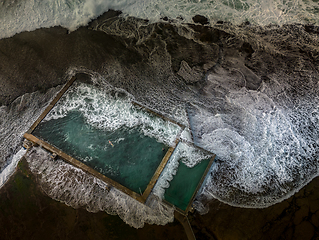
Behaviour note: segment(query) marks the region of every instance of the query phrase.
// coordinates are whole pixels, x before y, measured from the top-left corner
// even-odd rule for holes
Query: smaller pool
[[[164,199],[185,212],[191,200],[192,201],[194,194],[196,194],[197,187],[198,187],[207,167],[210,162],[210,158],[202,161],[198,164],[192,168],[187,167],[183,162],[180,162],[177,172],[170,184],[169,188],[165,190]]]
[[[158,182],[153,189],[153,193],[163,199],[175,206],[184,212],[187,212],[189,207],[201,186],[214,159],[214,155],[192,145],[180,141],[166,166],[158,180]]]

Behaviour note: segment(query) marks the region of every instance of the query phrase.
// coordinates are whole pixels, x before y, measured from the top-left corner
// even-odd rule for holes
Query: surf
[[[123,0],[119,1],[111,0],[107,1],[97,0],[58,0],[52,1],[30,0],[25,1],[19,0],[17,1],[5,1],[0,4],[0,38],[7,38],[24,31],[32,31],[39,28],[47,28],[55,26],[61,26],[73,31],[81,26],[85,26],[92,20],[111,9],[121,11],[123,17],[134,17],[148,20],[152,23],[157,22],[166,17],[177,23],[190,23],[195,15],[202,15],[208,18],[208,19],[213,26],[217,21],[229,22],[238,25],[248,21],[256,25],[265,26],[271,24],[280,25],[297,23],[319,25],[318,8],[318,4],[315,0],[305,1],[301,0],[295,1],[260,0],[256,1],[250,0],[223,1],[219,0],[210,1],[206,0],[180,0],[172,2],[167,0],[145,1],[140,0],[132,1]]]
[[[171,2],[135,3],[87,1],[58,1],[49,3],[24,1],[15,5],[5,1],[0,8],[3,25],[2,38],[9,37],[20,32],[55,26],[62,26],[74,32],[110,8],[121,10],[123,15],[104,22],[93,29],[115,37],[129,45],[129,40],[137,41],[134,49],[144,45],[151,48],[150,52],[139,48],[151,64],[145,75],[135,72],[138,77],[123,74],[124,70],[116,65],[103,65],[99,73],[90,72],[90,76],[106,84],[118,84],[120,91],[129,99],[134,98],[165,115],[176,120],[190,128],[183,136],[197,145],[218,155],[217,161],[211,169],[209,178],[201,194],[209,199],[216,198],[228,204],[241,207],[264,208],[286,199],[318,175],[318,87],[315,70],[312,63],[316,61],[317,35],[302,24],[318,24],[315,2],[298,2],[281,4],[267,1],[253,2],[234,2],[182,1],[175,5]],[[14,155],[21,147],[23,134],[57,91],[58,87],[49,90],[46,94],[38,92],[21,96],[10,105],[1,107],[1,138],[2,167],[15,165]],[[28,156],[33,173],[43,174],[42,184],[49,186],[46,193],[53,198],[75,207],[84,206],[82,198],[78,198],[77,194],[91,194],[90,189],[81,191],[81,185],[65,186],[67,179],[55,179],[55,171],[45,171],[56,167],[41,160],[46,155],[38,150]],[[103,98],[99,90],[88,90],[84,86],[82,90],[90,93],[91,99],[97,106],[94,111],[83,112],[87,120],[101,128],[111,126],[115,128],[116,123],[110,123],[105,113],[110,110],[99,99],[111,102],[116,109],[125,108],[126,104]],[[175,58],[172,43],[164,39],[172,34],[179,39],[181,44],[188,43],[186,39],[200,49],[205,49],[210,61],[193,63],[191,58],[178,62]],[[212,29],[190,24],[195,13],[205,15],[209,19]],[[109,213],[117,213],[124,219],[129,218],[123,213],[94,200],[92,205],[84,205],[89,209],[110,209]],[[80,108],[86,101],[76,97],[69,101],[68,109]],[[129,223],[135,227],[141,227],[146,217],[139,213],[135,223]],[[66,109],[61,108],[51,116],[52,120],[64,116]],[[189,164],[196,162],[195,154],[188,152],[186,158]],[[172,177],[177,164],[173,162],[167,174],[167,180]],[[300,45],[306,56],[297,60],[290,56],[303,53],[298,50]],[[158,196],[162,197],[167,181],[159,187]],[[164,141],[165,137],[159,134],[160,128],[154,127],[159,130],[148,134],[157,136]],[[72,71],[66,73],[71,75],[84,69],[72,67]],[[165,223],[171,220],[171,216],[155,222]],[[211,40],[212,35],[222,36],[215,41]],[[123,203],[119,208],[136,205]],[[102,187],[96,189],[98,199],[100,191],[104,191]],[[31,162],[32,158],[39,159],[39,163]],[[148,22],[131,16],[148,19]],[[69,168],[61,163],[62,170]],[[266,5],[266,12],[259,11]],[[229,52],[237,52],[231,57]],[[267,66],[272,66],[269,74]],[[75,186],[73,193],[68,191]],[[152,49],[153,43],[158,47]],[[170,138],[166,143],[171,144]],[[149,217],[148,222],[154,221]]]

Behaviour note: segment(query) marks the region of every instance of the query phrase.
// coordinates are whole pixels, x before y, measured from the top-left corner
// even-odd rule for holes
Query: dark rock
[[[209,23],[208,19],[204,16],[200,15],[197,15],[192,18],[195,23],[199,23],[203,25],[208,24],[209,24]]]
[[[255,52],[251,45],[252,44],[250,44],[246,42],[244,42],[240,50],[243,52],[249,53],[248,54],[247,58],[248,57],[252,57],[250,56]]]
[[[126,64],[135,63],[139,57],[131,53],[127,55],[125,52],[126,48],[116,39],[101,32],[81,28],[76,31],[66,34],[66,29],[58,27],[47,29],[41,29],[31,32],[24,32],[16,35],[11,38],[0,40],[0,69],[1,67],[0,82],[1,89],[0,96],[0,101],[4,104],[8,104],[21,95],[27,92],[33,92],[39,90],[43,92],[52,87],[57,85],[62,84],[66,81],[65,76],[67,70],[69,66],[78,67],[83,67],[95,71],[101,68],[103,62],[114,56],[120,61],[124,60]]]
[[[221,37],[225,37],[229,36],[229,34],[221,30],[216,29],[208,27],[209,26],[204,26],[192,24],[189,24],[189,28],[190,27],[196,32],[195,34],[195,38],[203,42],[217,43],[220,39]]]
[[[163,19],[161,20],[168,21],[168,17],[164,17],[160,19]]]
[[[204,76],[205,75],[201,72],[195,70],[190,67],[187,63],[188,62],[182,61],[180,67],[179,72],[178,70],[177,75],[181,76],[184,80],[186,84],[193,84],[200,81]]]
[[[307,205],[303,205],[298,211],[296,211],[293,222],[294,222],[295,225],[299,225],[309,214],[309,207]],[[306,199],[300,199],[306,201],[308,200]]]
[[[309,33],[312,33],[319,34],[319,26],[309,25],[305,25],[305,31]]]
[[[315,227],[319,228],[319,219],[318,218],[314,213],[311,218],[311,222]]]
[[[301,239],[306,240],[315,239],[314,236],[315,230],[312,224],[309,222],[303,221],[300,225],[296,226],[295,232],[294,235],[294,239]]]
[[[78,82],[79,81],[80,81],[84,83],[92,83],[91,76],[85,73],[77,73],[75,76]]]
[[[38,185],[37,176],[33,175],[26,160],[23,158],[17,166],[17,170],[7,183],[0,190],[0,222],[1,240],[20,239],[120,239],[134,239],[145,240],[150,239],[149,236],[153,235],[152,239],[157,240],[167,239],[174,240],[188,239],[181,224],[176,221],[163,226],[153,225],[146,224],[143,228],[135,229],[126,224],[117,216],[110,215],[102,211],[95,213],[88,212],[83,208],[74,209],[58,201],[49,198]]]
[[[110,9],[110,10],[106,12],[97,18],[93,20],[88,24],[89,28],[93,28],[97,26],[95,25],[98,25],[98,23],[105,21],[108,19],[110,19],[118,16],[123,13],[121,11],[113,10]]]
[[[217,24],[224,24],[224,21],[217,21]]]
[[[165,38],[167,52],[169,53],[171,57],[170,62],[171,60],[171,67],[176,74],[180,69],[180,65],[183,60],[187,62],[192,69],[195,65],[202,66],[206,63],[210,62],[217,59],[218,55],[218,47],[212,44],[209,48],[201,44],[199,44],[192,40],[181,36],[177,33],[175,28],[171,24],[160,23],[154,28],[154,32],[164,40]],[[197,26],[203,29],[203,26],[197,25],[193,25],[194,27]],[[218,36],[215,40],[218,41]],[[197,54],[200,52],[202,54]]]

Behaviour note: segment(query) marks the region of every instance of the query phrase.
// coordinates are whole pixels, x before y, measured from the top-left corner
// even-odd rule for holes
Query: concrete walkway
[[[174,216],[182,225],[184,229],[187,236],[188,240],[196,240],[195,236],[192,229],[188,219],[187,216],[186,216],[182,214],[177,211],[175,211]]]

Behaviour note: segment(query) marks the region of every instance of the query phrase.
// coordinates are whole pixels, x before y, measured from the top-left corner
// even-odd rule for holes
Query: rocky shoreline
[[[166,75],[162,74],[154,79],[173,78],[180,78],[184,81],[176,84],[197,85],[201,87],[205,82],[203,77],[192,83],[188,81],[187,77],[178,74],[182,63],[186,61],[190,68],[188,74],[204,74],[212,70],[216,64],[231,66],[230,58],[238,58],[256,74],[262,76],[260,80],[248,78],[248,89],[258,89],[262,80],[274,72],[279,72],[284,69],[286,73],[298,72],[298,67],[305,67],[311,70],[318,71],[318,44],[314,41],[319,32],[317,26],[301,25],[267,26],[263,28],[256,26],[251,26],[248,22],[240,26],[235,26],[226,22],[217,22],[213,28],[206,25],[206,18],[198,15],[194,17],[195,24],[174,25],[175,22],[168,19],[159,23],[149,24],[147,20],[131,18],[125,19],[119,16],[120,12],[110,11],[90,23],[87,27],[82,27],[72,32],[60,27],[40,29],[30,32],[22,32],[12,37],[0,40],[1,83],[0,105],[7,105],[19,96],[36,91],[44,91],[67,81],[68,73],[71,69],[88,69],[93,72],[97,72],[109,80],[108,75],[112,72],[123,75],[111,82],[125,87],[125,78],[127,74],[136,75],[144,81],[146,77],[155,76],[157,72],[150,72],[150,67],[154,67],[159,63],[150,58],[152,53],[159,54],[167,50],[168,58],[161,59],[174,71],[169,71]],[[280,35],[289,35],[289,41],[285,41]],[[146,69],[141,74],[140,69]],[[130,72],[126,71],[130,68]]]
[[[229,110],[222,91],[211,86],[205,77],[207,73],[222,75],[227,80],[235,77],[242,80],[231,86],[233,91],[244,87],[249,90],[262,90],[265,82],[270,88],[280,86],[278,91],[268,92],[275,102],[285,109],[292,109],[299,104],[300,98],[315,99],[318,94],[319,49],[318,38],[318,27],[297,25],[269,26],[263,28],[246,23],[241,26],[234,26],[228,23],[219,22],[213,27],[208,27],[204,19],[198,19],[203,23],[180,25],[173,25],[174,21],[163,18],[163,22],[148,24],[146,20],[130,18],[126,19],[119,17],[117,12],[108,12],[88,25],[70,33],[62,27],[50,28],[21,33],[9,38],[0,40],[0,104],[3,115],[12,114],[12,119],[0,118],[1,128],[8,126],[8,131],[0,132],[1,150],[0,163],[3,168],[21,145],[23,129],[16,130],[16,126],[33,121],[27,113],[29,121],[21,122],[25,112],[30,111],[36,115],[54,93],[54,88],[66,82],[71,74],[82,73],[93,76],[98,74],[115,87],[123,88],[134,95],[138,101],[146,103],[164,113],[174,116],[175,109],[172,103],[179,104],[189,96],[210,111],[215,113],[221,110]],[[78,239],[80,231],[89,239],[89,234],[100,234],[98,238],[121,239],[121,231],[109,233],[118,223],[130,233],[130,239],[146,239],[155,232],[159,239],[167,239],[166,234],[174,239],[186,239],[178,223],[163,227],[149,226],[139,232],[124,225],[118,220],[111,219],[104,213],[93,214],[80,210],[75,210],[46,197],[39,192],[35,177],[28,172],[25,162],[21,162],[19,170],[0,191],[1,231],[7,239],[28,236],[40,239],[50,231],[65,239]],[[201,216],[197,211],[189,217],[197,239],[283,239],[319,239],[319,213],[318,176],[310,183],[289,199],[267,208],[259,209],[236,208],[215,200],[209,201],[209,213]],[[65,218],[64,224],[58,225],[61,232],[55,232],[54,228],[61,218]],[[32,208],[23,210],[24,200],[28,200]],[[215,105],[205,98],[217,95]],[[106,222],[96,228],[92,226],[101,219]],[[302,126],[300,132],[312,130]],[[46,225],[44,233],[37,227]],[[24,210],[24,216],[32,216],[29,220],[21,217]],[[108,226],[109,220],[115,224]],[[6,136],[14,136],[14,140]],[[314,142],[314,150],[318,146]]]
[[[16,172],[0,191],[0,221],[1,239],[7,240],[12,239],[57,239],[113,239],[127,239],[146,240],[150,238],[160,240],[169,239],[173,240],[186,239],[183,228],[177,220],[164,226],[150,225],[146,224],[142,229],[135,229],[128,226],[117,216],[108,215],[104,212],[90,213],[83,209],[73,209],[46,196],[37,183],[37,177],[30,172],[27,161],[22,159],[17,168]],[[260,240],[277,239],[300,239],[307,240],[319,238],[319,176],[289,199],[265,209],[250,209],[233,207],[215,200],[210,202],[210,211],[203,216],[196,212],[188,215],[197,240],[240,239],[256,239]]]
[[[258,239],[262,240],[271,239],[292,239],[301,240],[319,239],[319,177],[316,177],[306,186],[290,198],[267,208],[259,209],[250,209],[233,207],[215,200],[209,202],[209,213],[202,215],[196,213],[191,216],[191,223],[197,239]]]
[[[26,160],[23,157],[18,166],[16,172],[9,180],[4,187],[0,189],[0,221],[1,239],[5,240],[14,239],[93,239],[143,239],[147,240],[151,237],[156,240],[167,239],[174,240],[176,239],[181,240],[186,239],[183,228],[180,224],[176,221],[165,226],[151,225],[146,224],[143,228],[139,229],[133,228],[126,224],[117,216],[108,215],[105,212],[91,213],[83,209],[74,209],[64,204],[54,200],[44,194],[37,180],[37,176],[33,175],[29,168]]]

